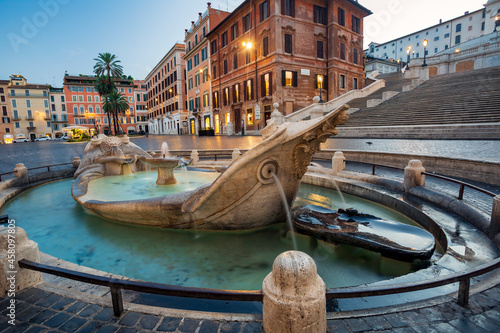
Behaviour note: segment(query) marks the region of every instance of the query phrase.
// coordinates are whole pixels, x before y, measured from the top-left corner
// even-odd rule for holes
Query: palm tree
[[[116,56],[109,53],[99,53],[98,57],[93,59],[97,62],[96,63],[93,68],[95,74],[99,77],[106,75],[108,82],[108,87],[101,86],[103,92],[107,92],[106,95],[112,92],[116,88],[112,81],[112,78],[118,79],[123,76],[123,67],[118,63],[122,62],[116,58]],[[117,125],[115,120],[115,136],[117,133]],[[116,117],[118,116],[113,113],[114,118],[118,118]],[[109,112],[115,112],[113,110]],[[109,113],[108,115],[108,121],[109,119]],[[103,94],[100,98],[102,99]],[[99,91],[98,89],[99,94],[101,94]]]
[[[109,84],[108,76],[102,75],[97,78],[94,88],[98,93],[102,102],[104,103],[105,98],[104,97],[109,94],[112,93],[115,88],[114,84]],[[111,113],[107,112],[107,116],[108,120],[109,128],[110,133],[112,133],[111,126],[111,121],[110,114]]]
[[[114,89],[112,93],[109,94],[104,97],[104,101],[103,108],[105,112],[113,114],[114,118],[114,123],[115,135],[119,134],[118,133],[118,114],[124,114],[129,108],[127,98],[116,89]]]

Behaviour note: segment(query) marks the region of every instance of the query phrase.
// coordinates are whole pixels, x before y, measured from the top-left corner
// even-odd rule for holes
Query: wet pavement
[[[207,332],[236,332],[240,333],[263,332],[261,320],[247,322],[198,319],[191,317],[173,317],[126,311],[119,317],[114,317],[111,308],[63,296],[35,287],[22,291],[16,295],[16,326],[8,324],[8,312],[9,298],[0,298],[0,332],[184,332],[202,333]],[[456,304],[456,300],[450,297],[440,304],[429,303],[410,310],[392,309],[382,313],[366,313],[362,315],[353,315],[345,314],[327,321],[328,332],[500,332],[500,284],[490,289],[471,296],[469,305],[463,308]],[[481,160],[500,161],[500,141],[452,141],[396,140],[335,139],[327,141],[325,149],[343,149],[420,154]],[[16,163],[23,162],[27,167],[31,167],[70,162],[74,156],[81,156],[86,143],[39,142],[8,145],[0,145],[0,173],[12,171]],[[147,150],[158,149],[163,141],[168,141],[171,149],[215,149],[250,148],[261,142],[261,137],[224,137],[202,138],[191,136],[150,136],[146,138],[135,138],[131,141]],[[491,198],[480,195],[469,194],[466,198],[484,211],[491,210]],[[433,180],[426,179],[427,185],[444,192],[455,193],[457,189],[438,180]],[[398,179],[402,177],[402,172],[380,169],[377,174]],[[347,168],[354,171],[363,171],[366,166],[354,163],[348,163]],[[490,187],[490,191],[497,191],[499,187]]]

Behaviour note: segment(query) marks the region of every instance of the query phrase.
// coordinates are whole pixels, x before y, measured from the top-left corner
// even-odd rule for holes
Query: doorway
[[[241,111],[240,109],[236,109],[234,110],[235,118],[234,116],[235,121],[234,125],[235,131],[235,133],[241,132]]]

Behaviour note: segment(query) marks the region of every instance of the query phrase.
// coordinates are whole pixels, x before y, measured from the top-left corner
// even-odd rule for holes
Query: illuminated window
[[[230,122],[230,113],[226,113],[225,118],[226,124]]]
[[[249,100],[253,99],[252,90],[252,80],[250,79],[246,81],[246,99]]]
[[[253,125],[253,110],[254,109],[251,108],[247,109],[247,125]]]
[[[290,71],[285,71],[285,86],[292,86],[293,84],[293,73]]]

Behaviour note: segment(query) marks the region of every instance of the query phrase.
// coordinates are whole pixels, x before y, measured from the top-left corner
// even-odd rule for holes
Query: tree
[[[123,67],[118,63],[122,62],[116,58],[116,56],[109,53],[99,53],[98,57],[93,59],[97,62],[96,63],[93,68],[95,74],[99,77],[106,75],[105,77],[108,81],[108,87],[101,86],[102,91],[107,92],[106,96],[115,90],[115,86],[113,82],[112,83],[112,78],[119,79],[123,76]],[[112,114],[115,119],[115,136],[118,132],[118,125],[116,121],[117,115],[113,113],[115,111],[111,109]],[[98,91],[102,98],[104,96]],[[108,115],[108,121],[109,119],[109,113]],[[110,124],[109,124],[111,129],[111,122]]]
[[[110,94],[116,89],[113,83],[110,84],[109,81],[108,77],[104,75],[102,75],[98,77],[94,87],[100,96],[102,103],[104,103],[105,97],[106,95]],[[107,114],[108,122],[110,130],[110,133],[112,133],[111,128],[111,119],[110,115],[114,117],[114,115],[109,113],[110,112],[106,112]],[[115,134],[116,136],[116,131]]]
[[[114,115],[115,135],[119,134],[118,129],[118,114],[125,114],[129,107],[128,103],[127,98],[116,89],[114,89],[112,93],[108,94],[104,97],[104,101],[103,108],[105,112],[110,113]]]

